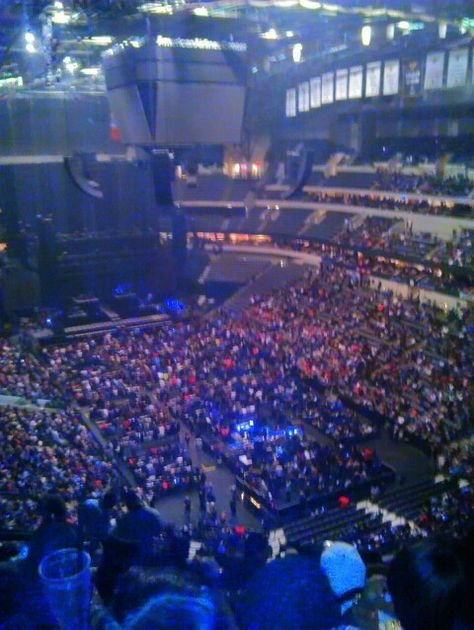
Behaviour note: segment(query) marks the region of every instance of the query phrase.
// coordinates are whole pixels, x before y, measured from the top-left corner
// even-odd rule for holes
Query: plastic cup
[[[71,548],[67,548],[55,552],[45,557],[39,565],[39,573],[47,601],[59,627],[65,630],[86,630],[89,626],[89,610],[91,595],[91,588],[90,557],[88,553]]]

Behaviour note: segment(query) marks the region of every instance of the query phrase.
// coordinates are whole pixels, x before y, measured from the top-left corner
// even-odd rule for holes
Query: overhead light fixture
[[[139,6],[138,10],[145,13],[160,14],[167,14],[171,15],[173,13],[173,9],[171,5],[159,2],[148,2]]]
[[[292,51],[292,56],[294,63],[300,63],[302,56],[303,46],[301,43],[297,43],[293,46]]]
[[[27,43],[33,43],[35,40],[35,34],[30,31],[26,31],[24,35],[24,38]]]
[[[95,35],[97,36],[92,36],[87,39],[88,43],[100,46],[107,46],[111,45],[113,41],[113,37],[108,35]]]
[[[401,30],[407,31],[410,30],[410,22],[406,20],[402,20],[397,23],[397,27]]]
[[[278,34],[275,28],[272,27],[266,31],[260,34],[261,39],[272,40],[277,40],[278,38]]]
[[[194,9],[193,12],[194,15],[200,17],[207,17],[209,16],[209,12],[207,8],[205,6],[201,6]]]
[[[317,9],[321,9],[322,6],[321,3],[313,0],[299,0],[299,2],[300,6],[304,8],[313,10]]]
[[[68,24],[71,20],[71,15],[63,11],[65,10],[60,10],[54,12],[51,17],[51,21],[56,24],[63,25]]]
[[[100,72],[100,68],[98,67],[90,67],[88,68],[82,68],[80,72],[85,75],[90,76],[98,76]]]
[[[28,42],[25,47],[26,52],[31,53],[31,54],[36,52],[36,49],[33,43],[29,42]]]
[[[62,11],[64,8],[63,2],[56,0],[54,3],[54,9],[56,9],[58,11]]]
[[[11,88],[22,87],[23,85],[23,79],[20,75],[16,77],[9,77],[2,79],[0,79],[0,88]],[[1,209],[0,212],[1,214]]]
[[[63,63],[67,71],[71,73],[72,74],[79,68],[79,64],[75,61],[69,56],[67,56],[63,59]]]
[[[287,30],[285,34],[287,38],[292,38],[294,36],[294,32],[290,30]]]
[[[367,24],[362,27],[361,32],[361,41],[363,46],[370,46],[371,41],[372,37],[372,28],[371,26]]]
[[[142,44],[141,40],[136,38],[133,38],[127,41],[133,48],[140,48]]]

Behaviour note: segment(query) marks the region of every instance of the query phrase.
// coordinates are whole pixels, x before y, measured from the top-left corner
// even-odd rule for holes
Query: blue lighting
[[[183,303],[176,299],[165,299],[164,303],[166,307],[169,311],[177,313],[183,311],[185,307]]]
[[[240,433],[253,431],[255,425],[254,420],[250,419],[252,420],[244,421],[236,425],[236,430]]]
[[[130,292],[133,286],[129,283],[122,283],[118,285],[117,285],[115,289],[114,288],[114,293],[116,296],[120,296]]]

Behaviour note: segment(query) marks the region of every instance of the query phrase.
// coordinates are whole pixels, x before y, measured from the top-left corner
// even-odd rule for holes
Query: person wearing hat
[[[366,567],[358,551],[353,545],[343,542],[335,542],[327,541],[321,555],[320,562],[321,570],[328,580],[331,589],[340,605],[341,615],[344,615],[358,600],[365,586],[366,578]]]
[[[348,543],[326,541],[320,560],[321,571],[326,577],[340,607],[340,614],[346,628],[358,628],[366,630],[378,630],[380,621],[384,620],[396,622],[392,603],[387,591],[385,577],[380,575],[374,575],[367,580],[367,568],[356,547]]]

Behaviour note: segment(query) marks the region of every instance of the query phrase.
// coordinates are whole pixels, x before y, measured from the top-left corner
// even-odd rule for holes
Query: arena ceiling
[[[102,76],[100,68],[102,52],[116,42],[158,35],[205,38],[221,40],[230,38],[248,43],[250,67],[256,72],[267,64],[277,64],[289,57],[294,44],[300,42],[311,55],[344,48],[350,49],[359,42],[361,28],[365,25],[381,29],[393,24],[398,35],[436,36],[441,23],[445,25],[447,38],[474,34],[474,3],[470,0],[422,0],[412,3],[401,0],[383,0],[372,2],[365,0],[338,0],[334,2],[320,2],[316,0],[216,0],[209,2],[187,2],[183,0],[152,2],[132,0],[55,0],[48,2],[37,0],[23,0],[19,2],[0,0],[0,79],[10,79],[0,87],[12,89],[53,87],[60,84],[61,88],[86,86],[101,89]]]

